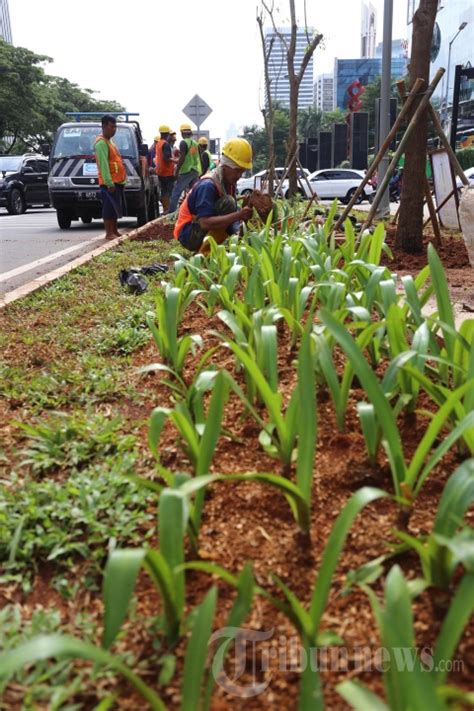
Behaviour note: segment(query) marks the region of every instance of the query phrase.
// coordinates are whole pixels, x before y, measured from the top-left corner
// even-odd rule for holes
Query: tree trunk
[[[257,21],[259,28],[262,46],[264,63],[265,89],[266,96],[267,110],[262,110],[267,137],[268,153],[268,193],[273,197],[275,185],[275,156],[274,133],[274,108],[270,85],[269,68],[269,60],[273,43],[273,39],[267,49],[265,45],[265,38],[263,28],[263,19],[262,15],[257,15]]]
[[[407,144],[405,155],[400,211],[395,247],[411,254],[421,253],[423,248],[423,221],[424,179],[426,167],[426,156],[428,121],[428,116],[426,112],[418,124],[416,131]],[[423,78],[427,86],[429,82],[430,54],[433,30],[438,6],[438,0],[420,0],[420,5],[413,18],[412,50],[409,67],[410,90],[417,76]],[[414,103],[409,118],[413,115],[420,101],[418,98]]]
[[[298,72],[295,72],[296,41],[298,28],[295,7],[295,0],[288,0],[289,6],[291,31],[289,43],[285,40],[274,19],[274,3],[268,4],[266,0],[262,0],[262,5],[271,20],[275,34],[279,39],[286,52],[288,75],[290,90],[289,126],[286,150],[287,155],[286,166],[290,164],[297,151],[297,128],[299,88],[305,71],[316,48],[323,38],[322,34],[316,34],[311,39],[308,35],[308,45],[301,62]],[[297,165],[295,160],[291,165],[289,173],[289,192],[292,196],[297,190]]]
[[[294,195],[297,191],[298,187],[297,178],[297,163],[293,158],[298,151],[297,132],[298,104],[299,84],[294,76],[290,78],[290,100],[289,123],[287,147],[287,156],[286,161],[288,166],[293,159],[289,172],[289,191],[290,195]]]
[[[289,4],[290,8],[291,28],[290,42],[288,47],[287,56],[288,77],[290,93],[289,120],[289,125],[287,145],[287,154],[286,163],[290,166],[289,173],[289,192],[290,196],[295,194],[297,190],[297,173],[296,160],[292,160],[295,154],[297,147],[297,127],[299,84],[298,78],[295,74],[295,69],[294,65],[296,49],[297,30],[298,30],[296,19],[295,6],[294,0],[290,0]]]
[[[268,191],[271,196],[274,196],[275,180],[275,156],[274,133],[273,110],[263,111],[264,123],[267,137],[268,157],[267,169],[268,177]]]

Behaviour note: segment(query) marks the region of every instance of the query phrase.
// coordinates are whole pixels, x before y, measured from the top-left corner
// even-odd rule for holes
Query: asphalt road
[[[70,230],[61,230],[57,224],[55,209],[30,208],[22,215],[17,216],[9,215],[5,209],[0,208],[0,293],[5,294],[27,283],[38,276],[43,275],[102,245],[104,232],[102,222],[94,219],[91,224],[85,225],[81,222],[73,222]],[[126,231],[136,226],[136,218],[125,218],[119,222],[119,230]]]

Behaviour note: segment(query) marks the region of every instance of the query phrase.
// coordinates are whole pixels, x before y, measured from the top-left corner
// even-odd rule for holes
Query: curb
[[[133,240],[139,238],[141,234],[149,229],[151,225],[161,222],[166,216],[160,216],[160,217],[140,227],[130,231],[112,240],[107,240],[106,243],[60,267],[45,274],[37,277],[33,279],[29,282],[17,288],[0,296],[0,310],[10,304],[61,277],[78,267],[86,263],[92,259],[113,248],[122,242],[129,239]]]

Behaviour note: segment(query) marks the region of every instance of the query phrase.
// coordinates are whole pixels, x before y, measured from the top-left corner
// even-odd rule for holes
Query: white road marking
[[[21,266],[4,273],[0,273],[0,277],[2,280],[6,280],[32,270],[42,265],[55,260],[61,257],[97,241],[104,241],[104,236],[96,237],[72,246],[61,251],[53,253],[35,261]]]

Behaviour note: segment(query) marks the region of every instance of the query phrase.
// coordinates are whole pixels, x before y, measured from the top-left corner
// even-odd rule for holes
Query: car
[[[244,196],[252,192],[255,188],[260,189],[262,181],[267,177],[268,170],[265,169],[252,176],[240,178],[237,184],[237,195]],[[276,181],[280,181],[285,171],[285,167],[279,167],[275,168]],[[288,182],[286,178],[282,185],[281,194],[286,197],[286,194],[288,190]],[[306,169],[298,169],[298,176],[301,177],[304,175],[309,176],[310,172]],[[306,189],[305,193],[307,197],[308,188]],[[304,180],[301,181],[305,184]]]
[[[474,167],[471,167],[464,171],[466,178],[468,178],[470,185],[474,185]],[[456,176],[456,184],[458,189],[461,189],[464,185],[459,177],[460,176]]]
[[[336,169],[322,169],[310,174],[309,179],[312,188],[320,199],[332,199],[336,198],[347,204],[364,178],[365,171],[353,169]],[[371,201],[375,192],[375,185],[373,181],[369,181],[364,187],[364,192],[359,199],[359,203],[366,199]]]
[[[102,207],[97,168],[94,151],[96,137],[101,133],[101,121],[93,120],[86,114],[74,114],[78,119],[74,122],[63,123],[57,130],[50,153],[50,172],[48,183],[52,203],[57,212],[58,225],[62,229],[69,229],[73,220],[81,220],[86,224],[102,216]],[[150,171],[147,161],[148,147],[143,141],[139,123],[135,121],[121,120],[122,114],[112,114],[117,116],[117,131],[112,140],[118,148],[124,161],[127,177],[124,192],[127,216],[137,216],[137,226],[141,226],[159,215],[159,192],[158,177],[154,171]]]
[[[47,156],[29,153],[21,155],[0,155],[0,206],[5,207],[10,214],[17,215],[21,214],[34,205],[49,207],[50,199],[48,191],[48,175],[49,169]]]

